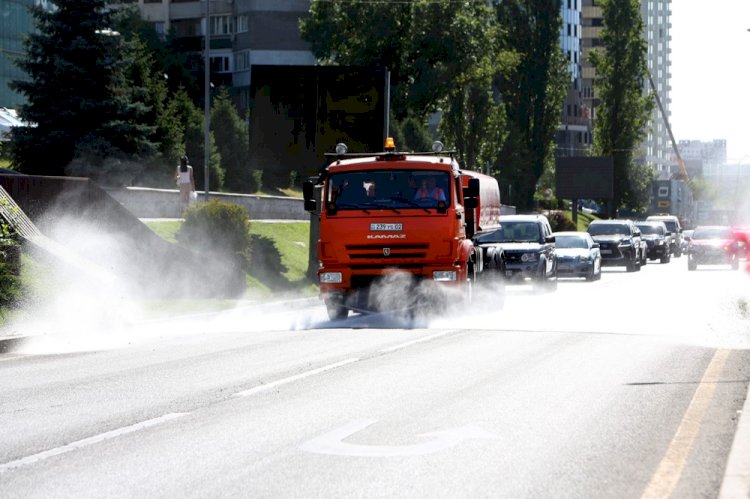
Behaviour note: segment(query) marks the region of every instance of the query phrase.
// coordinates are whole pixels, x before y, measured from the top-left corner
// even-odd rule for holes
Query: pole
[[[210,47],[210,0],[206,0],[206,13],[205,36],[204,87],[204,174],[205,200],[207,203],[209,196],[209,182],[210,140]]]
[[[383,139],[383,145],[385,142],[385,138],[389,137],[390,129],[389,131],[390,99],[390,72],[387,67],[385,70],[385,108],[384,112],[385,114],[384,118],[385,130],[384,128],[385,136]]]

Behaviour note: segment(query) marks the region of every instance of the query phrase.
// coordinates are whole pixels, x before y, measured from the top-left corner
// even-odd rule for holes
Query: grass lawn
[[[308,260],[310,224],[306,222],[291,222],[273,223],[255,222],[251,221],[249,231],[252,236],[270,241],[280,257],[281,265],[286,269],[282,274],[288,285],[286,291],[312,295],[317,291],[317,287],[306,279]],[[175,243],[177,234],[181,225],[182,221],[147,221],[147,227],[166,240]],[[251,272],[248,278],[248,295],[257,298],[262,298],[277,295],[279,290],[275,290],[262,282]]]

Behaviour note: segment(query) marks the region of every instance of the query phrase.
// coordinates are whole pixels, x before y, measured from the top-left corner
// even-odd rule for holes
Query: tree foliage
[[[30,35],[26,43],[26,56],[17,63],[28,74],[28,80],[12,82],[13,88],[25,96],[27,103],[20,108],[20,117],[35,126],[13,129],[12,163],[22,172],[35,174],[62,175],[75,159],[84,164],[103,166],[108,160],[131,160],[152,156],[157,148],[153,141],[154,127],[146,118],[150,107],[141,99],[148,90],[127,77],[137,48],[135,41],[119,36],[107,36],[101,31],[113,26],[115,15],[104,0],[69,0],[58,4],[56,10],[48,11],[38,6],[32,9],[38,31]]]
[[[249,153],[249,127],[247,122],[240,117],[235,106],[231,100],[228,88],[222,87],[213,102],[211,109],[211,127],[221,159],[221,165],[225,172],[225,188],[233,192],[249,193],[251,188],[251,169],[248,161]]]
[[[508,136],[497,164],[501,185],[509,187],[505,202],[516,205],[520,212],[532,209],[537,184],[544,172],[552,167],[555,132],[560,121],[560,112],[570,78],[559,44],[559,35],[561,27],[560,0],[506,0],[496,5],[498,22],[504,28],[500,33],[500,47],[513,55],[517,63],[497,75],[496,83],[505,106]]]
[[[502,142],[500,105],[492,89],[492,76],[497,69],[496,26],[490,7],[484,2],[459,3],[446,0],[422,0],[389,4],[387,9],[377,3],[334,0],[329,2],[312,2],[310,18],[301,23],[302,37],[310,42],[313,52],[323,64],[387,67],[391,74],[392,110],[396,130],[405,131],[400,125],[414,122],[425,123],[430,113],[442,110],[443,122],[440,132],[447,146],[458,150],[460,159],[471,169],[486,161],[494,147]]]
[[[595,89],[601,103],[596,110],[594,125],[594,151],[597,155],[612,156],[614,160],[614,189],[611,210],[627,207],[636,211],[645,209],[648,205],[650,186],[655,174],[649,165],[636,165],[634,161],[636,149],[645,137],[648,121],[654,104],[652,96],[643,92],[643,83],[648,76],[647,61],[647,44],[643,37],[643,26],[639,0],[604,0],[602,4],[604,22],[605,26],[602,33],[603,51],[592,51],[591,61],[596,71]]]
[[[203,190],[205,183],[205,159],[204,155],[205,147],[205,124],[204,113],[193,102],[188,94],[184,89],[180,89],[172,98],[170,106],[180,125],[183,136],[184,150],[194,168],[194,176],[197,190]],[[224,183],[225,172],[221,165],[221,156],[218,151],[213,133],[209,133],[210,164],[209,173],[209,189],[215,191],[222,190]],[[175,165],[172,165],[170,171],[174,172]]]

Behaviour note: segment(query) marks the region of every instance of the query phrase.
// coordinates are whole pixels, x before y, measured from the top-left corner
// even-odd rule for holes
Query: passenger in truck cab
[[[419,201],[423,201],[430,200],[447,202],[444,190],[437,186],[436,179],[433,177],[429,177],[422,180],[420,188],[416,191],[414,200]]]

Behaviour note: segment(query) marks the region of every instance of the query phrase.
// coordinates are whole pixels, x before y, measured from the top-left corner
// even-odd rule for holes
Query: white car
[[[567,231],[562,231],[551,234],[555,239],[555,249],[557,256],[559,277],[583,277],[589,281],[598,280],[601,276],[601,256],[599,246],[587,232]]]

